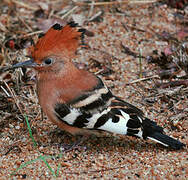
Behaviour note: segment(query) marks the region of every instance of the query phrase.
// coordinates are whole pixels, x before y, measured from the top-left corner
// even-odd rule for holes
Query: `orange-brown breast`
[[[89,73],[89,72],[76,69],[73,65],[68,63],[68,66],[58,73],[54,75],[54,72],[50,72],[46,73],[41,71],[38,75],[37,90],[39,101],[40,104],[43,110],[50,120],[54,123],[60,128],[74,135],[78,134],[82,134],[89,133],[90,131],[82,129],[75,127],[70,126],[65,123],[57,118],[54,112],[54,108],[56,103],[66,103],[72,100],[78,96],[83,92],[91,89],[97,85],[98,81],[98,80],[94,75]]]
[[[58,73],[51,72],[45,73],[39,73],[38,78],[37,88],[38,90],[39,102],[43,109],[48,109],[54,107],[54,106],[57,102],[62,103],[66,103],[73,100],[74,99],[80,95],[85,91],[90,90],[97,85],[98,81],[98,79],[92,74],[86,71],[77,69],[72,63],[67,63],[66,67],[65,67]]]

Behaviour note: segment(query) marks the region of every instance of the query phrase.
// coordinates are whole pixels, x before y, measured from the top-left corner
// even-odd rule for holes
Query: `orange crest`
[[[69,22],[66,26],[62,27],[59,23],[54,24],[42,37],[41,36],[35,46],[30,47],[31,54],[35,61],[39,63],[44,58],[53,55],[57,55],[68,58],[74,57],[75,53],[75,52],[81,43],[83,43],[83,39],[85,31],[85,29],[79,29],[77,28],[77,24],[73,22]]]

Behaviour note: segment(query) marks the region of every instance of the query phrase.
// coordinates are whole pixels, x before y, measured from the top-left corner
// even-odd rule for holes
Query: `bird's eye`
[[[44,60],[44,62],[47,66],[48,65],[52,64],[53,60],[52,58],[48,58]]]

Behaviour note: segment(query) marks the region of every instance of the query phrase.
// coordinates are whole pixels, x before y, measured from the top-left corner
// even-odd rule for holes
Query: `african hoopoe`
[[[184,144],[164,134],[163,133],[163,128],[159,126],[154,122],[145,117],[142,111],[132,105],[113,95],[111,91],[107,88],[100,78],[89,72],[77,68],[71,61],[74,56],[76,51],[83,39],[85,29],[79,29],[73,21],[63,27],[58,24],[53,25],[42,37],[40,37],[36,45],[31,48],[31,54],[32,58],[31,60],[15,64],[12,68],[25,67],[30,67],[35,69],[37,73],[37,91],[40,105],[50,120],[56,124],[62,129],[74,135],[94,132],[91,130],[101,130],[121,134],[134,136],[146,139],[151,139],[163,145],[176,149],[183,148]]]

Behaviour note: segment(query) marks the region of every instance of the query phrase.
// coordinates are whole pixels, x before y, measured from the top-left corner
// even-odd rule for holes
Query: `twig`
[[[146,32],[150,33],[152,32],[149,32],[140,28],[137,27],[129,24],[121,23],[127,32],[129,27],[130,29],[135,30],[142,32]],[[128,28],[127,29],[127,27],[128,27]],[[152,33],[153,35],[153,32]]]
[[[33,32],[20,36],[24,38],[25,37],[31,36],[42,33],[44,32],[41,30]]]
[[[89,22],[92,21],[103,14],[102,10],[101,12],[100,10],[99,12],[90,17],[89,15],[90,18],[88,20]]]
[[[109,5],[124,4],[139,4],[139,3],[143,4],[148,3],[153,3],[158,1],[156,0],[147,0],[149,1],[145,0],[141,1],[137,0],[124,0],[126,1],[121,1],[105,2],[94,2],[96,3],[90,2],[92,3],[88,2],[90,3],[84,2],[74,2],[76,5],[81,6],[100,6]]]
[[[140,48],[139,57],[139,77],[142,78],[142,52]]]
[[[182,85],[188,87],[188,80],[184,80],[180,81],[173,81],[166,83],[159,83],[155,85],[160,88],[165,88],[178,86]]]
[[[128,85],[133,84],[138,82],[147,80],[155,78],[159,78],[159,76],[158,75],[154,75],[149,77],[143,78],[141,78],[128,83],[125,84]]]
[[[80,174],[78,175],[82,174],[97,173],[108,171],[114,170],[117,169],[125,168],[127,166],[125,165],[121,165],[123,166],[119,166],[110,168],[105,168],[97,170],[84,171],[80,172],[69,172],[66,174]],[[128,169],[127,172],[129,171]],[[139,169],[138,167],[137,169]]]
[[[104,71],[103,69],[100,70],[94,73],[96,75],[97,75]]]
[[[69,15],[79,7],[77,6],[74,7],[64,14],[61,18],[62,19],[63,19],[67,16]]]
[[[25,118],[25,117],[21,108],[20,107],[14,92],[15,91],[11,90],[11,89],[5,81],[3,81],[5,85],[9,91],[13,98],[15,102],[15,103],[23,117]]]
[[[23,2],[15,0],[11,0],[12,2],[25,8],[29,9],[34,10],[34,11],[38,9],[37,7],[34,7]]]
[[[0,69],[0,73],[13,69],[12,68],[11,66],[4,66],[6,67],[1,67]]]
[[[92,13],[93,15],[94,5],[91,5],[90,8],[89,12],[88,17],[91,17]],[[93,4],[94,4],[94,1],[90,2]]]
[[[137,55],[137,53],[136,53],[129,49],[131,48],[127,47],[121,42],[122,52],[128,55],[135,57],[136,58],[141,56]],[[144,56],[144,58],[145,58],[145,57]]]
[[[49,14],[48,17],[49,20],[54,14],[54,9],[52,9]]]
[[[31,27],[24,21],[18,13],[17,12],[17,17],[21,22],[29,31],[33,31]]]
[[[8,31],[7,30],[7,29],[0,21],[0,30],[4,32]]]
[[[4,86],[0,86],[1,88],[5,93],[8,97],[11,97],[10,94],[6,91],[7,90],[2,87]]]

